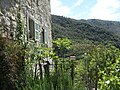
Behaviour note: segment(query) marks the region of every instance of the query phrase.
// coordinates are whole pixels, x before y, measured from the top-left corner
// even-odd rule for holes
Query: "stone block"
[[[4,22],[5,26],[10,26],[10,19],[8,17],[4,17]]]
[[[0,16],[3,16],[3,14],[0,10]]]

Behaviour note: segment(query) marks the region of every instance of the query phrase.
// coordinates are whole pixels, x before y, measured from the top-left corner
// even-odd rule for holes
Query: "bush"
[[[16,90],[16,88],[15,84],[19,81],[20,81],[20,74],[23,68],[22,69],[23,65],[23,60],[22,49],[21,45],[13,41],[6,38],[2,38],[1,36],[0,41],[0,89],[3,90]]]

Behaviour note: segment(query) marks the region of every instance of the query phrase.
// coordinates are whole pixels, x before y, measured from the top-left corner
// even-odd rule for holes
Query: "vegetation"
[[[103,27],[99,25],[99,28],[96,24],[96,26],[91,24],[86,23],[81,21],[68,18],[64,18],[66,17],[52,15],[52,25],[53,39],[54,39],[62,37],[66,37],[70,39],[75,43],[78,42],[76,43],[91,44],[102,44],[104,45],[108,43],[111,43],[117,47],[120,48],[120,41],[119,37],[114,34],[114,33],[109,31],[109,30],[106,29],[108,28],[100,28]]]
[[[72,42],[67,38],[57,38],[57,39],[53,41],[54,52],[55,51],[57,55],[58,56],[64,58],[65,57],[65,53],[66,55],[67,53],[71,48],[72,50]]]
[[[34,41],[30,39],[27,43],[24,39],[23,31],[23,27],[20,13],[18,13],[17,27],[16,34],[17,36],[15,40],[11,40],[7,38],[4,38],[0,37],[0,82],[0,89],[5,90],[91,90],[95,87],[95,90],[101,89],[99,90],[119,90],[120,88],[120,56],[119,37],[116,36],[110,32],[104,30],[104,29],[84,23],[80,23],[79,21],[62,17],[56,17],[58,16],[53,17],[53,39],[54,37],[53,44],[53,48],[46,48],[46,46],[42,44],[38,44]],[[52,60],[53,62],[49,62],[49,60]],[[107,43],[111,41],[111,44]]]
[[[36,46],[36,44],[32,42],[27,45],[25,52],[25,53],[24,60],[25,58],[24,70],[23,72],[19,74],[20,77],[14,79],[17,80],[15,84],[17,84],[18,90],[86,90],[87,87],[90,90],[93,88],[99,88],[103,90],[119,90],[120,88],[119,77],[120,79],[119,69],[120,59],[119,61],[120,55],[120,50],[113,46],[109,45],[105,46],[99,45],[93,45],[91,49],[87,50],[83,53],[80,54],[81,59],[75,60],[65,57],[57,56],[49,49],[44,47]],[[22,70],[24,69],[13,68],[17,66],[16,65],[15,61],[12,60],[17,60],[16,62],[20,61],[23,59],[19,60],[21,58],[15,55],[20,55],[20,47],[18,42],[18,44],[16,44],[10,41],[14,46],[14,48],[10,48],[11,44],[4,45],[6,49],[3,48],[5,50],[3,53],[2,47],[1,50],[2,54],[6,51],[7,52],[5,56],[6,57],[10,57],[13,66],[8,67],[8,71],[9,70],[16,71],[11,73],[13,75],[18,75],[18,74],[19,73],[15,73],[17,70]],[[65,38],[65,39],[58,39],[54,41],[54,49],[58,49],[62,50],[64,51],[59,53],[63,56],[63,52],[67,50],[67,52],[66,53],[71,51],[71,50],[67,48],[67,47],[71,47],[71,42],[69,41],[70,40]],[[48,71],[49,68],[44,67],[45,71],[43,75],[41,68],[41,64],[39,63],[43,63],[47,62],[46,58],[49,58],[53,58],[54,63],[54,70],[53,68],[51,72]],[[11,76],[11,74],[9,78],[2,78],[1,79],[6,82],[5,79],[8,81]],[[3,66],[8,65],[3,63],[1,65],[1,70],[5,70],[2,67]],[[7,77],[10,75],[2,73],[0,75],[4,74],[5,77]],[[15,53],[9,54],[13,49]],[[55,43],[60,43],[59,40],[61,40],[61,44],[57,44]],[[8,84],[6,83],[4,85],[8,86]],[[63,45],[64,44],[66,44],[66,47]],[[24,54],[22,51],[21,55]],[[10,72],[6,72],[10,74]],[[6,40],[1,39],[4,41]],[[2,81],[1,84],[3,85]],[[14,84],[11,84],[9,85],[13,85]],[[3,55],[4,54],[0,55],[3,56]],[[7,42],[8,44],[8,39]],[[63,43],[62,40],[64,41]]]
[[[23,45],[23,37],[22,39],[23,32],[23,28],[21,16],[20,12],[18,12],[17,15],[17,25],[16,32],[15,37],[16,35],[16,39],[14,42],[13,38],[14,40],[13,36],[11,40],[7,37],[6,38],[2,37],[0,37],[0,72],[1,70],[0,75],[0,88],[3,90],[15,90],[17,89],[16,84],[23,82],[23,80],[25,79],[21,78],[21,75],[24,71],[24,55],[25,45]],[[2,28],[3,30],[5,29],[3,28]]]
[[[23,64],[22,60],[23,56],[22,48],[24,48],[17,42],[15,42],[6,38],[4,38],[0,37],[0,89],[3,90],[16,90],[16,87],[15,86],[18,81],[22,81],[20,79],[21,76],[20,75],[23,69]]]
[[[106,22],[98,20],[87,20],[89,21],[81,20],[76,20],[59,16],[52,15],[52,21],[53,39],[66,37],[72,40],[73,44],[74,43],[72,47],[74,47],[68,52],[67,56],[76,56],[75,67],[74,84],[73,86],[75,90],[87,90],[84,88],[88,88],[86,89],[90,90],[93,88],[95,88],[95,90],[99,89],[104,90],[119,90],[120,88],[119,80],[120,76],[119,72],[118,74],[120,67],[120,62],[119,58],[120,52],[119,47],[120,49],[119,42],[120,44],[119,37],[115,35],[117,34],[110,31],[116,28],[116,31],[120,29],[117,29],[119,26],[115,26],[115,25],[119,25],[119,22],[114,22],[106,21]],[[113,45],[109,45],[109,43],[111,44]]]
[[[120,35],[120,28],[119,30],[120,26],[120,22],[114,21],[107,21],[95,19],[91,19],[87,20],[80,20],[80,22],[83,22],[89,24],[93,26],[96,26],[101,28],[106,29],[106,30],[111,32],[118,36]]]

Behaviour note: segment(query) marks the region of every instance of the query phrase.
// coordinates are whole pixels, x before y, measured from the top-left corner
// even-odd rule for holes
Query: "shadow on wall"
[[[18,4],[18,0],[0,0],[0,9],[3,10],[10,10],[13,6],[14,8],[17,2]]]

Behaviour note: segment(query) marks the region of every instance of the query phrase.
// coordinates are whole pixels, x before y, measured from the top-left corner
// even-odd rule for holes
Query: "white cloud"
[[[57,15],[69,17],[74,18],[75,16],[78,17],[78,15],[74,15],[74,9],[79,6],[80,6],[83,1],[84,0],[77,0],[71,7],[63,5],[63,3],[59,0],[51,0],[51,12],[52,14]]]
[[[120,7],[120,0],[97,0],[97,1],[96,5],[92,8],[90,13],[89,18],[101,19],[108,20],[120,20],[120,16],[119,18],[120,14],[120,11],[119,13]]]
[[[75,8],[79,6],[80,6],[83,1],[84,0],[77,0],[77,2],[70,8]]]
[[[51,13],[55,15],[57,15],[69,17],[76,19],[84,18],[87,19],[96,19],[111,20],[115,20],[120,21],[120,0],[95,0],[97,1],[95,5],[94,6],[89,8],[90,10],[90,12],[85,11],[85,14],[84,12],[80,12],[80,9],[78,13],[74,11],[76,11],[75,7],[76,8],[77,8],[85,1],[83,0],[76,0],[74,1],[72,6],[71,7],[63,5],[63,2],[60,0],[51,0]],[[87,3],[86,4],[87,6]]]
[[[51,0],[51,13],[56,15],[67,16],[69,14],[70,14],[71,11],[69,7],[63,5],[61,1],[59,0]]]

